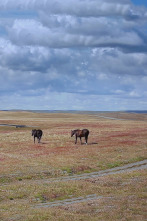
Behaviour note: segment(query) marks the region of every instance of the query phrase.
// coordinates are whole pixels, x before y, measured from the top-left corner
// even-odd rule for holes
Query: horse
[[[80,130],[81,129],[75,129],[77,130],[72,130],[71,133],[71,138],[74,134],[76,139],[75,141],[75,145],[77,142],[77,138],[79,137],[82,145],[82,141],[81,138],[84,137],[85,137],[85,142],[87,146],[88,137],[89,133],[89,130],[88,129],[84,129]]]
[[[37,136],[38,142],[39,144],[43,133],[42,130],[38,129],[33,129],[32,132],[32,136],[34,136],[34,142],[35,144],[35,139]]]

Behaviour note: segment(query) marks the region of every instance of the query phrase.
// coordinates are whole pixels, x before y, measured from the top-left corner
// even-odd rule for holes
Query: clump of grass
[[[66,167],[62,168],[62,170],[63,172],[69,174],[67,175],[77,174],[86,173],[90,173],[91,172],[91,168],[89,166],[83,165],[78,165],[80,166],[76,166],[69,168],[70,167]]]
[[[100,170],[110,169],[113,168],[121,166],[125,165],[124,164],[124,162],[122,161],[115,161],[113,162],[99,162],[97,165],[97,166],[99,169]]]
[[[140,156],[132,158],[131,158],[127,160],[123,160],[110,162],[104,162],[102,161],[97,164],[97,167],[101,170],[109,169],[122,166],[126,164],[133,163],[145,160],[147,158]]]
[[[13,179],[11,177],[7,177],[3,176],[4,177],[0,177],[0,184],[10,183]]]
[[[24,179],[20,177],[17,177],[18,182],[19,181],[22,181]]]
[[[147,159],[147,157],[139,156],[132,158],[128,160],[128,163],[132,163],[142,161],[146,159]]]
[[[106,164],[106,168],[109,169],[117,167],[124,165],[124,162],[120,161],[115,161],[117,162],[108,163]]]
[[[72,175],[72,168],[68,167],[63,167],[62,170],[64,174]]]

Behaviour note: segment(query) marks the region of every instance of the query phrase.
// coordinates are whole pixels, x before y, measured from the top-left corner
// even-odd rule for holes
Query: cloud
[[[110,47],[115,48],[113,47],[119,48],[128,52],[136,52],[147,51],[146,35],[139,26],[136,26],[136,22],[126,22],[122,16],[115,18],[109,17],[106,12],[106,15],[102,17],[80,17],[69,15],[62,14],[56,15],[52,14],[48,14],[47,15],[45,11],[41,11],[38,19],[15,19],[14,22],[7,26],[8,37],[13,44],[23,46],[37,46],[55,48],[64,48],[87,47],[103,47],[107,48]],[[135,27],[138,27],[137,31],[136,32]],[[143,17],[142,20],[143,23]]]
[[[125,1],[121,0],[117,1],[111,0],[104,0],[106,1],[100,0],[69,0],[71,1],[65,0],[63,1],[59,0],[53,1],[55,0],[46,1],[48,0],[41,0],[43,1],[37,0],[25,0],[27,1],[21,0],[17,1],[13,0],[1,0],[1,10],[15,10],[13,9],[21,10],[41,10],[48,13],[49,14],[63,14],[81,17],[89,17],[110,16],[124,16],[124,18],[135,19],[145,14],[145,12],[144,8],[140,8],[140,10],[137,10],[138,8],[132,5],[129,0],[125,0]]]
[[[141,100],[142,109],[146,104],[145,99],[147,95],[146,91],[147,61],[147,37],[145,29],[146,25],[147,11],[146,7],[135,6],[128,0],[79,0],[63,1],[59,0],[53,1],[41,0],[22,0],[18,1],[12,0],[1,0],[0,5],[0,78],[1,84],[0,88],[1,98],[3,102],[3,108],[8,105],[12,106],[33,107],[47,109],[65,109],[88,109],[89,106],[93,111],[101,107],[101,109],[128,109],[135,108],[135,100],[137,100],[136,105],[138,109],[137,101]],[[5,97],[8,101],[8,104],[4,101]],[[37,102],[38,98],[40,107]],[[24,99],[24,103],[20,101]],[[51,104],[48,107],[47,103]]]
[[[75,18],[74,24],[68,24],[62,25],[58,28],[50,28],[43,26],[40,22],[32,20],[16,20],[12,27],[8,28],[8,32],[9,38],[12,43],[16,45],[24,46],[35,46],[55,48],[64,48],[87,47],[106,47],[104,48],[112,47],[119,48],[128,52],[143,51],[147,51],[147,45],[144,40],[144,36],[140,36],[137,32],[134,31],[134,26],[131,30],[127,30],[117,21],[109,21],[105,18],[101,18],[98,20],[92,19],[85,21],[85,19],[81,19],[81,21],[77,21]]]
[[[34,19],[26,19],[18,17],[18,19],[10,18],[14,21],[8,25],[6,30],[12,43],[23,46],[24,45],[34,45],[53,48],[86,47],[117,47],[129,51],[146,51],[147,49],[146,34],[142,32],[140,26],[143,25],[147,16],[147,9],[140,7],[136,7],[128,1],[120,1],[116,3],[116,1],[103,1],[75,0],[61,2],[61,0],[55,1],[32,1],[28,0],[24,1],[21,0],[18,2],[11,0],[1,0],[1,7],[4,11],[9,10],[28,11],[28,18],[30,13],[34,11]],[[38,11],[38,18],[36,18],[35,11]],[[136,32],[135,28],[138,24],[138,29]]]

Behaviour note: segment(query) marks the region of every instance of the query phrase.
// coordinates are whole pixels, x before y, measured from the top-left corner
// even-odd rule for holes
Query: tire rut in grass
[[[75,180],[88,179],[96,178],[102,176],[117,174],[134,171],[138,170],[147,169],[147,160],[146,160],[135,163],[132,163],[127,165],[111,169],[105,170],[106,171],[94,172],[94,173],[78,175],[70,177],[58,178],[53,180],[47,181],[44,182],[57,182],[62,181],[62,182]],[[34,206],[32,207],[39,208],[47,208],[63,206],[72,205],[70,204],[79,203],[88,202],[92,200],[98,200],[104,198],[112,198],[110,197],[99,196],[95,194],[91,194],[93,195],[88,195],[84,197],[80,197],[68,199],[62,200],[58,200],[54,202],[41,203],[37,204]]]

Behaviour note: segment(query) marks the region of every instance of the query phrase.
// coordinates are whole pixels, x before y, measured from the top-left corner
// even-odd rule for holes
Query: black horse
[[[32,132],[32,136],[34,136],[34,142],[35,144],[35,139],[37,136],[38,142],[39,144],[43,133],[42,130],[38,129],[33,129]]]
[[[75,141],[75,145],[77,143],[77,139],[79,136],[81,143],[82,145],[82,141],[81,138],[84,137],[85,137],[86,145],[88,140],[89,130],[88,129],[84,129],[80,130],[81,129],[75,129],[77,130],[72,130],[71,133],[71,138],[74,134],[76,139]]]

